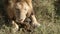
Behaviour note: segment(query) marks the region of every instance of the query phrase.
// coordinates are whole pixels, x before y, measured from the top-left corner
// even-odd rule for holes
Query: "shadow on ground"
[[[56,12],[57,15],[60,16],[60,0],[56,0],[54,4]]]

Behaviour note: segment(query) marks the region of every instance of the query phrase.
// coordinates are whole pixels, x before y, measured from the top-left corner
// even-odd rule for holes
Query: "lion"
[[[32,25],[36,27],[37,25],[37,27],[41,25],[38,23],[36,18],[34,12],[32,4],[32,0],[6,0],[4,1],[4,5],[7,15],[8,19],[12,22],[13,29],[11,29],[15,32],[19,29],[19,25],[17,24],[24,24],[24,22],[27,17],[31,19],[32,23]]]

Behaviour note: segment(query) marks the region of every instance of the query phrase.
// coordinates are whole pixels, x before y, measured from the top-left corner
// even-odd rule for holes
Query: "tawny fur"
[[[38,26],[40,25],[37,21],[36,19],[33,11],[32,0],[5,0],[4,5],[4,6],[6,10],[7,15],[9,19],[18,23],[24,23],[24,20],[28,17],[30,17],[32,21],[32,24]],[[12,24],[13,24],[13,23],[12,22]],[[15,24],[16,24],[16,23],[15,22]],[[17,24],[17,26],[18,26],[18,25]],[[17,28],[17,27],[16,26],[16,28]]]

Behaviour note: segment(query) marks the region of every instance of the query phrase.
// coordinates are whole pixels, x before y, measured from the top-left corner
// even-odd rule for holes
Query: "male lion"
[[[19,27],[19,25],[18,24],[23,24],[26,18],[28,17],[29,18],[32,20],[32,24],[33,24],[33,26],[40,26],[40,24],[37,21],[35,17],[35,15],[33,10],[33,6],[32,6],[32,0],[6,0],[4,1],[4,7],[5,7],[8,18],[12,22],[13,27],[15,28],[13,29],[14,32],[16,30],[17,31]],[[17,24],[17,23],[19,23]]]

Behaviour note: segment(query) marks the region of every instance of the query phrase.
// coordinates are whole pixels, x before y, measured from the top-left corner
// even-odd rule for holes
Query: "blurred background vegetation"
[[[60,34],[60,0],[33,0],[33,5],[35,13],[36,13],[36,17],[38,21],[41,25],[38,29],[37,27],[34,32],[29,34]],[[1,28],[0,29],[0,34],[6,34],[4,33],[8,34],[9,34],[9,29],[11,27],[8,27],[4,25],[2,27],[3,28]],[[3,7],[1,6],[2,2],[0,0],[0,13],[2,9],[3,11]],[[0,15],[0,23],[1,23],[4,24],[2,23],[4,23],[3,19]],[[26,34],[21,31],[15,34]],[[0,27],[2,26],[1,25],[1,24],[0,25]],[[8,33],[7,33],[7,32],[8,32]]]

